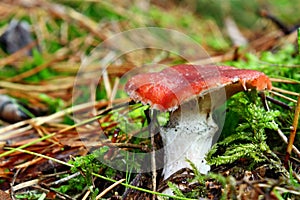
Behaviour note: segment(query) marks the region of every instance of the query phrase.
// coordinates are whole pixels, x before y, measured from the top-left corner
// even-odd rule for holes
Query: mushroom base
[[[217,124],[213,120],[211,114],[204,111],[199,112],[198,104],[193,101],[184,104],[177,110],[171,113],[170,120],[167,126],[161,129],[161,135],[163,140],[164,146],[164,167],[163,172],[164,176],[164,180],[166,179],[179,170],[183,168],[190,168],[190,165],[187,161],[187,159],[191,161],[197,168],[200,172],[206,174],[210,170],[210,166],[206,164],[205,158],[205,154],[208,152],[212,145],[213,138],[218,129]]]

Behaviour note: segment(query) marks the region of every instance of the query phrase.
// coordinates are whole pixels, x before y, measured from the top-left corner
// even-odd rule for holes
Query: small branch
[[[99,194],[96,198],[96,200],[97,200],[102,197],[108,192],[118,185],[124,181],[126,180],[124,179],[122,179],[114,183]]]
[[[83,197],[82,200],[86,200],[90,194],[91,192],[92,191],[88,190],[87,191]]]
[[[274,91],[268,91],[271,93],[282,98],[292,102],[297,103],[297,101],[293,99],[279,93]]]
[[[15,83],[7,81],[0,81],[0,87],[3,88],[10,90],[15,90],[27,92],[45,92],[43,93],[49,92],[65,90],[72,88],[73,84],[74,83],[69,83],[62,85],[61,84],[59,88],[57,85],[35,85],[25,84]]]
[[[149,127],[151,136],[151,147],[152,145],[151,157],[152,179],[153,187],[152,189],[155,193],[157,189],[157,185],[156,178],[157,180],[156,158],[155,154],[156,150],[155,138],[157,122],[156,118],[157,116],[157,111],[155,110],[153,110],[152,120]],[[153,200],[157,199],[156,198],[156,195],[154,195],[152,196]]]
[[[74,199],[72,197],[68,195],[58,191],[50,187],[49,187],[46,185],[42,183],[41,182],[41,186],[42,186],[44,190],[46,189],[50,191],[51,192],[52,192],[57,195],[58,198],[63,199],[70,200]]]
[[[25,56],[26,56],[26,52],[31,49],[38,44],[36,43],[38,42],[34,41],[30,43],[24,47],[12,54],[0,60],[0,68],[4,67],[6,65],[11,64],[19,59],[20,59]]]
[[[51,121],[72,113],[80,112],[95,107],[103,107],[109,104],[106,102],[101,101],[96,104],[96,105],[92,102],[90,102],[73,106],[47,116],[38,117],[31,119],[15,123],[7,126],[0,129],[0,132],[1,140],[6,140],[18,134],[31,129],[33,123],[36,127],[45,123],[49,123]],[[115,109],[123,107],[129,104],[130,106],[131,102],[129,99],[118,99],[112,102],[117,103],[119,104],[112,107],[104,110],[99,114],[103,115]],[[74,125],[75,126],[70,126],[58,132],[61,133],[67,130],[75,128],[77,125]],[[91,121],[98,119],[97,117],[90,120]],[[79,124],[77,126],[82,125],[83,124]],[[88,121],[85,122],[88,123]]]
[[[291,27],[291,28],[287,26],[280,20],[276,17],[267,12],[268,11],[262,10],[260,13],[261,16],[271,20],[285,35],[287,35],[291,33],[296,30],[297,26],[297,25],[293,27]]]
[[[292,149],[294,141],[295,138],[298,125],[299,116],[300,110],[300,96],[299,94],[298,99],[295,111],[293,123],[292,128],[289,139],[286,153],[285,160],[284,164],[287,169],[288,167],[288,162],[290,158],[290,156]]]
[[[149,109],[145,111],[146,119],[147,117],[148,126],[148,130],[150,134],[151,146],[151,162],[152,180],[152,189],[155,193],[157,189],[157,184],[156,180],[157,176],[156,165],[156,159],[155,152],[156,148],[155,139],[156,128],[157,120],[156,122],[157,113],[154,109],[152,112],[152,117],[151,114],[151,109],[150,111]],[[154,195],[152,196],[153,200],[157,199],[156,198],[156,196]]]
[[[53,64],[59,61],[61,61],[68,57],[66,56],[68,55],[61,55],[63,56],[58,56],[54,58],[49,61],[42,64],[34,68],[17,75],[14,77],[6,79],[6,81],[15,82],[21,81],[23,79],[32,76],[37,73],[41,71],[46,68],[50,67]]]
[[[29,181],[28,181],[20,183],[20,184],[14,186],[13,185],[11,189],[14,191],[15,191],[25,188],[35,185],[39,183],[39,179],[34,179]]]
[[[73,174],[63,178],[55,181],[48,184],[46,185],[50,187],[51,186],[58,185],[68,181],[71,179],[76,177],[80,175],[80,172],[77,172]]]
[[[281,137],[286,144],[288,144],[288,140],[286,136],[284,134],[279,128],[277,131],[279,136]],[[294,153],[298,155],[299,158],[300,156],[300,151],[297,149],[298,148],[293,145],[292,148]]]
[[[290,84],[299,84],[300,82],[298,81],[285,79],[279,78],[270,78],[270,81],[273,82],[285,83]]]
[[[271,102],[282,107],[283,108],[288,110],[292,110],[293,108],[294,107],[290,106],[287,104],[283,102],[268,96],[266,96],[266,100]]]
[[[299,93],[294,92],[290,91],[275,87],[272,87],[272,90],[282,93],[295,96],[299,96]]]

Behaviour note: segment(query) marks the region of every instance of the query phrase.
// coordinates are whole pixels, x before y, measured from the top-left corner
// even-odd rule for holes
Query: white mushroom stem
[[[210,166],[206,164],[205,155],[210,149],[212,144],[213,138],[218,129],[217,124],[213,121],[211,113],[205,109],[201,108],[199,110],[198,103],[194,100],[181,105],[181,107],[175,111],[171,113],[169,122],[167,126],[161,129],[161,133],[164,144],[164,170],[163,168],[164,179],[166,179],[179,170],[183,168],[190,168],[190,166],[186,159],[190,160],[197,168],[200,172],[206,174],[210,170]]]

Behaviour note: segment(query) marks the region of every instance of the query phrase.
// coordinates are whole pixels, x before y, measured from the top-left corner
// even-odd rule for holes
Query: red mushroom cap
[[[227,66],[197,65],[179,65],[170,67],[158,72],[139,74],[131,78],[126,84],[125,89],[131,98],[136,101],[140,101],[144,104],[148,104],[153,108],[163,111],[169,110],[170,111],[174,110],[181,104],[191,99],[199,96],[203,96],[213,91],[225,88],[226,92],[230,96],[240,91],[248,89],[255,89],[260,90],[271,89],[271,83],[268,77],[263,73],[258,71],[243,69],[239,69]]]

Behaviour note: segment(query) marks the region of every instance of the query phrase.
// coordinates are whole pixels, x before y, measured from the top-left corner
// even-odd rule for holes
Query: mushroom
[[[144,104],[149,104],[151,108],[161,111],[170,111],[170,116],[168,124],[160,130],[164,146],[164,168],[163,170],[164,180],[180,169],[190,167],[186,159],[189,159],[197,168],[202,173],[207,173],[210,169],[205,160],[205,155],[211,147],[214,135],[218,130],[218,126],[214,121],[212,115],[213,110],[224,103],[229,97],[238,92],[253,89],[260,91],[267,89],[271,89],[271,83],[268,77],[264,73],[252,70],[242,69],[227,66],[197,65],[187,65],[183,64],[167,68],[159,72],[144,73],[136,75],[130,78],[125,86],[125,90],[133,100],[141,102]]]

